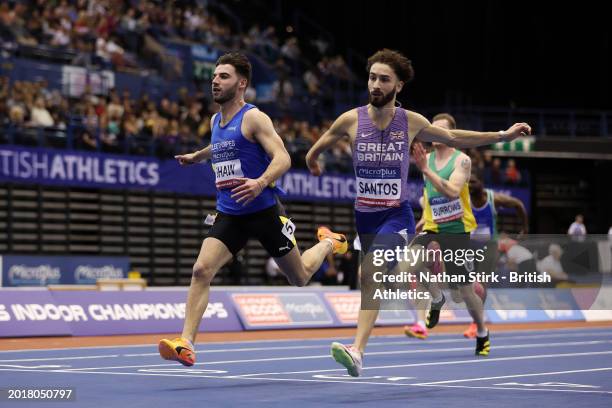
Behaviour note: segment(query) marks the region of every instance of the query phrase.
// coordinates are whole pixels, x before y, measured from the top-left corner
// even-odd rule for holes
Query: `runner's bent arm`
[[[321,174],[321,170],[318,164],[317,160],[320,154],[327,150],[337,143],[342,138],[349,135],[349,128],[354,122],[354,115],[353,111],[349,111],[339,116],[330,127],[309,150],[306,156],[306,163],[311,173],[317,176]]]
[[[498,207],[514,208],[516,211],[521,221],[522,228],[521,233],[525,234],[529,231],[528,216],[526,210],[522,201],[516,198],[510,196],[506,194],[494,192],[494,204],[496,208]]]
[[[254,110],[253,115],[254,120],[249,122],[250,129],[253,131],[252,135],[257,142],[261,144],[263,148],[271,159],[271,161],[264,173],[257,179],[264,187],[270,185],[291,168],[291,160],[289,155],[281,138],[277,133],[269,116],[258,110]]]
[[[471,159],[466,155],[462,153],[455,159],[454,169],[448,181],[443,179],[430,169],[427,163],[427,158],[424,150],[420,143],[416,143],[413,149],[413,153],[416,164],[424,175],[432,184],[437,191],[447,197],[454,199],[459,197],[462,188],[469,178],[471,170]]]
[[[260,144],[270,158],[271,162],[263,173],[256,179],[242,178],[243,184],[232,189],[232,196],[237,202],[245,205],[249,203],[254,199],[268,186],[274,182],[282,175],[289,170],[292,162],[281,138],[277,133],[269,116],[257,109],[251,109],[245,114],[243,122],[244,133],[247,138],[251,138],[255,141]]]

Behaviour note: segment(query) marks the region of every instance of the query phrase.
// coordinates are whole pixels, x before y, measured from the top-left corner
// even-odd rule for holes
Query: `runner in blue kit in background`
[[[427,142],[438,142],[457,147],[471,147],[509,140],[530,132],[530,126],[524,123],[516,123],[506,131],[492,132],[480,132],[444,129],[434,126],[422,115],[396,106],[396,96],[413,77],[413,69],[410,61],[398,52],[384,48],[371,56],[367,62],[369,104],[346,112],[340,115],[325,134],[317,141],[307,154],[307,164],[312,174],[320,176],[321,170],[317,160],[319,155],[343,138],[350,138],[353,149],[353,160],[356,177],[357,193],[355,205],[355,222],[365,255],[373,242],[366,236],[384,235],[388,236],[397,235],[397,242],[405,243],[405,234],[415,234],[414,217],[408,201],[407,182],[410,144],[415,139]],[[379,310],[366,310],[362,307],[359,313],[357,333],[353,344],[349,346],[333,342],[331,352],[336,361],[346,367],[351,376],[360,376],[362,369],[363,353],[378,315]]]

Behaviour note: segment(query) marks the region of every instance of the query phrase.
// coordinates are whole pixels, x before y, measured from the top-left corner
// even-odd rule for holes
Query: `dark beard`
[[[385,95],[383,94],[382,98],[378,99],[376,100],[378,101],[373,101],[373,98],[371,93],[368,94],[369,102],[372,106],[379,108],[383,107],[395,98],[396,94],[395,90],[392,91]]]
[[[238,88],[238,82],[234,87],[229,89],[225,92],[216,97],[217,98],[213,97],[214,102],[220,104],[222,104],[227,102],[235,98]]]

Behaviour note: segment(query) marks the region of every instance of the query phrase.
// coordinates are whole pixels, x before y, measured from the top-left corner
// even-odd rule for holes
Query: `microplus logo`
[[[75,282],[86,281],[95,281],[98,279],[103,279],[107,278],[114,279],[119,279],[123,278],[123,270],[120,268],[116,268],[111,265],[107,265],[99,267],[88,265],[79,265],[75,270]]]
[[[289,313],[293,313],[305,315],[309,315],[313,318],[317,317],[326,312],[326,311],[323,305],[309,302],[310,303],[286,303],[285,308]]]
[[[38,283],[42,285],[45,285],[49,283],[58,283],[61,276],[60,268],[49,265],[28,266],[23,264],[11,266],[8,272],[9,280],[12,284],[34,283]]]

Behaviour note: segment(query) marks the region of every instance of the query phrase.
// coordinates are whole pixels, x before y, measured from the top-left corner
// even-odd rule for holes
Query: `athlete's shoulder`
[[[273,123],[270,117],[264,112],[260,110],[256,107],[252,107],[252,108],[245,112],[243,118],[243,129],[248,133],[255,133],[264,130],[266,131],[273,128]]]
[[[258,107],[253,106],[253,107],[249,109],[244,113],[243,118],[249,120],[260,120],[268,118],[269,120],[269,116],[258,108]]]
[[[456,158],[455,163],[455,168],[462,167],[467,170],[471,169],[471,158],[465,153],[461,151],[459,151],[459,153]]]
[[[406,115],[409,129],[417,135],[422,129],[426,128],[431,125],[430,121],[424,116],[416,112],[405,109],[402,108]]]
[[[429,121],[426,117],[421,114],[417,112],[401,108],[403,109],[410,124],[415,123],[419,123],[423,124],[430,125]]]
[[[333,134],[343,135],[347,135],[351,133],[351,129],[357,124],[358,118],[357,109],[352,109],[343,113],[334,121],[329,130]]]
[[[336,122],[349,124],[357,121],[358,119],[358,108],[353,108],[341,114],[336,120]]]
[[[471,159],[469,155],[464,152],[460,150],[457,151],[459,151],[459,155],[456,157],[459,159],[468,159],[471,163]]]

